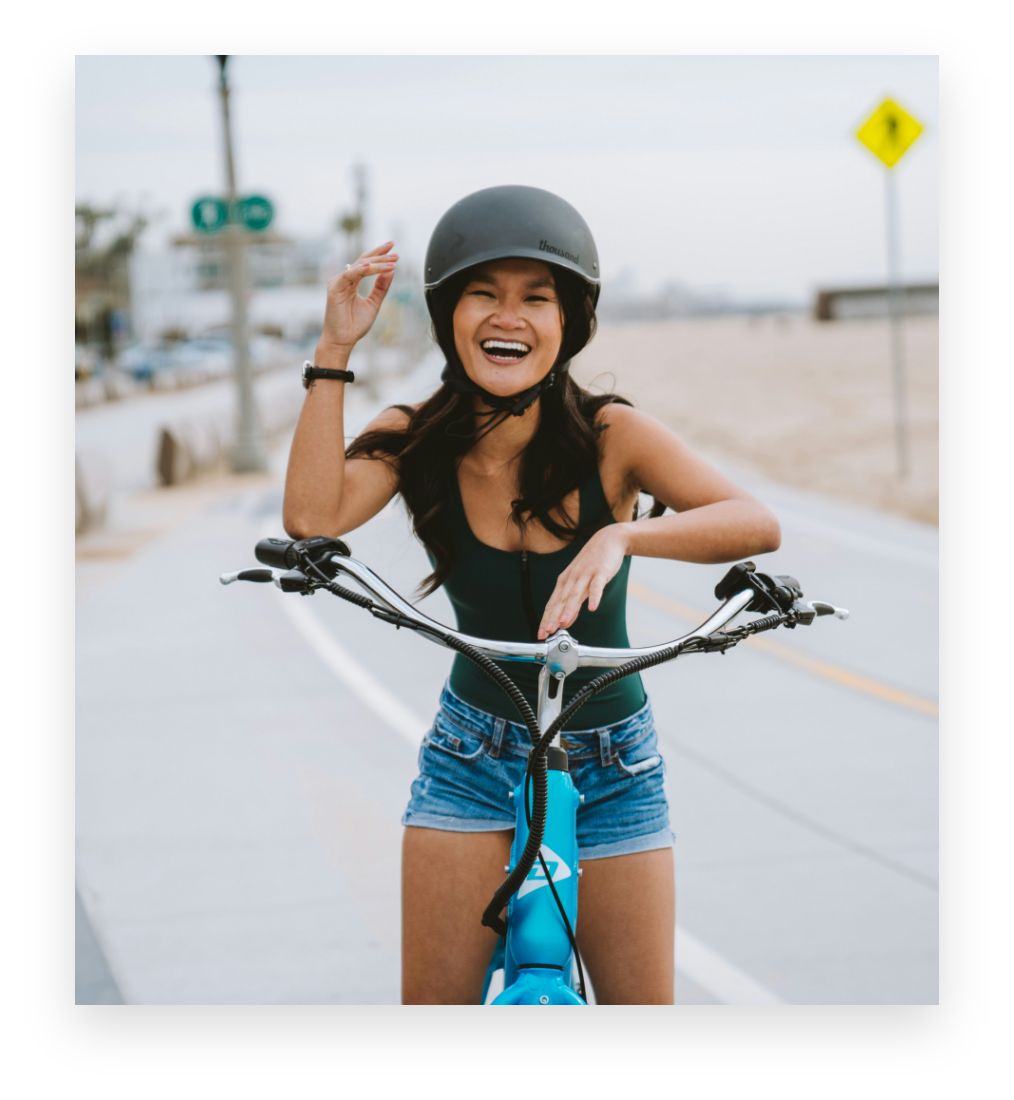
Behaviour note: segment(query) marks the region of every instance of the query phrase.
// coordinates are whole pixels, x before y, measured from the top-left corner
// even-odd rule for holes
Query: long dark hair
[[[587,283],[562,268],[552,269],[564,320],[564,333],[551,384],[540,392],[540,425],[518,459],[518,496],[511,504],[511,521],[523,531],[533,518],[555,536],[568,541],[586,539],[608,519],[583,527],[566,517],[561,524],[551,512],[598,467],[600,427],[594,421],[599,410],[610,403],[631,403],[615,394],[593,395],[581,388],[562,367],[593,338],[596,322],[593,300]],[[417,409],[404,405],[395,406],[409,415],[405,429],[366,431],[347,448],[346,458],[398,459],[400,470],[399,490],[412,518],[414,532],[431,556],[435,567],[419,586],[425,596],[443,584],[454,564],[455,550],[444,511],[460,459],[474,444],[477,434],[453,430],[471,415],[474,397],[469,393],[457,393],[445,383]],[[451,370],[465,374],[454,343],[453,312],[474,269],[467,269],[432,291],[433,335]],[[510,413],[505,411],[482,429],[483,435]]]

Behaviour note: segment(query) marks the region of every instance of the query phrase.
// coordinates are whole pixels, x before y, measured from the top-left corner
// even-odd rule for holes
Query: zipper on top
[[[521,550],[520,555],[520,580],[522,605],[528,622],[530,634],[530,639],[533,643],[538,640],[538,629],[539,621],[536,616],[531,586],[530,559],[528,550]]]

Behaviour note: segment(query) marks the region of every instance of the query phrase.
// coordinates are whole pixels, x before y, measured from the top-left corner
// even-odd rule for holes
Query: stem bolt
[[[570,647],[569,643],[566,641],[561,641],[558,648],[559,648],[560,652],[567,652]]]
[[[564,680],[566,673],[561,670],[555,673],[555,678],[559,680]]]

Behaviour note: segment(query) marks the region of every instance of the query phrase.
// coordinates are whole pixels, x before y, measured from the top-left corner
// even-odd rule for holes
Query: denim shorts
[[[524,778],[531,741],[526,727],[470,706],[445,686],[435,721],[423,741],[419,755],[419,775],[414,782],[402,825],[461,832],[482,832],[515,828],[514,804],[509,794]],[[595,729],[564,732],[562,740],[568,751],[571,779],[584,800],[577,810],[577,835],[580,859],[602,858],[670,847],[674,844],[664,787],[665,764],[658,752],[650,702],[637,712],[619,723]]]

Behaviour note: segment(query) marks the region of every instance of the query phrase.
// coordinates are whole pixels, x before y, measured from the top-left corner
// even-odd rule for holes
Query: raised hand
[[[393,279],[398,255],[392,252],[393,242],[389,241],[365,253],[342,273],[328,281],[325,319],[319,349],[347,358],[353,347],[370,329]],[[365,297],[358,293],[362,279],[377,275],[371,294]]]

